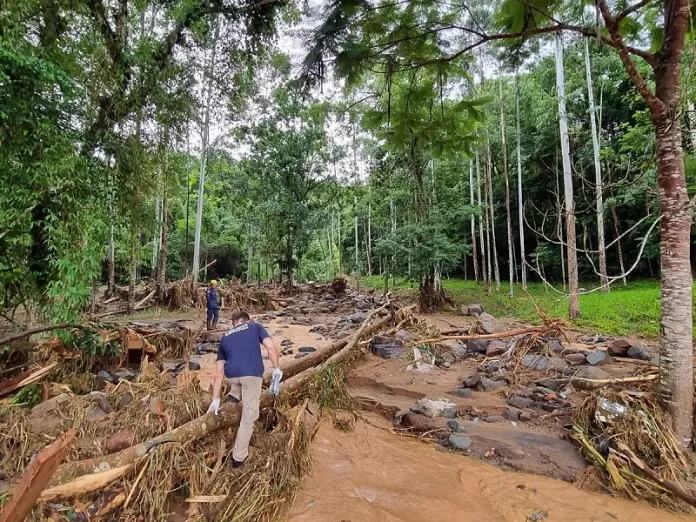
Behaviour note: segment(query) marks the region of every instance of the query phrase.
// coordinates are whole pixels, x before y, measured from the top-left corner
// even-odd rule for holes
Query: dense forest
[[[482,281],[482,291],[516,293],[530,281],[543,281],[569,297],[570,317],[579,316],[578,292],[604,292],[639,278],[662,278],[664,399],[674,405],[691,392],[691,288],[691,197],[696,170],[695,53],[687,0],[566,2],[551,0],[452,3],[427,0],[391,3],[344,0],[313,6],[282,1],[8,0],[0,4],[0,155],[4,182],[0,195],[0,286],[3,317],[14,323],[22,312],[37,320],[70,321],[83,314],[100,284],[110,292],[148,277],[161,283],[186,277],[198,280],[237,278],[247,282],[275,280],[291,289],[293,280],[328,280],[339,274],[381,275],[387,288],[394,277],[408,276],[419,283],[422,307],[434,310],[444,302],[440,279],[455,276]],[[675,424],[682,435],[691,430],[690,406]]]

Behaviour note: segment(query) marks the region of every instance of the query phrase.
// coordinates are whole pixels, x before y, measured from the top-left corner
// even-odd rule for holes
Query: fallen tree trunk
[[[63,323],[61,324],[51,325],[15,333],[4,337],[5,338],[0,339],[0,347],[11,343],[17,340],[28,337],[35,334],[62,329],[86,328],[85,326],[71,323]]]
[[[444,336],[436,338],[427,339],[419,342],[422,344],[428,344],[441,342],[451,340],[463,340],[461,341],[475,340],[498,339],[511,337],[533,333],[541,333],[541,334],[553,331],[555,329],[550,326],[539,326],[537,327],[529,327],[500,333],[488,334],[473,334],[450,336]]]
[[[631,377],[619,378],[595,379],[590,379],[573,377],[566,380],[567,382],[577,388],[589,391],[612,385],[623,384],[647,382],[657,380],[659,376],[656,374],[652,375]]]
[[[168,432],[115,453],[101,457],[66,463],[59,468],[50,484],[53,487],[75,481],[82,476],[131,465],[160,445],[173,442],[183,444],[201,437],[213,431],[231,426],[239,420],[241,413],[240,405],[225,402],[217,415],[207,414],[190,421]],[[285,369],[285,374],[291,377],[283,383],[280,398],[272,395],[267,391],[261,395],[260,408],[264,409],[273,405],[277,400],[281,400],[285,397],[296,399],[299,393],[314,377],[315,373],[328,365],[343,362],[358,345],[360,339],[386,325],[392,320],[392,316],[388,315],[372,323],[370,319],[385,309],[386,305],[379,309],[373,310],[361,326],[345,344],[337,343],[328,349],[302,359],[297,363]],[[315,363],[313,367],[304,369],[310,356]]]

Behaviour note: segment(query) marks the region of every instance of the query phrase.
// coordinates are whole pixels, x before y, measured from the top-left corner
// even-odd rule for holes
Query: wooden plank
[[[0,386],[0,396],[4,396],[29,384],[31,384],[39,380],[57,366],[59,362],[54,362],[35,371],[23,373],[7,381]],[[21,379],[17,379],[17,377],[21,377]]]
[[[14,490],[12,497],[5,505],[0,513],[0,522],[23,522],[32,510],[37,499],[46,486],[67,453],[69,446],[75,438],[77,431],[73,428],[64,433],[49,446],[40,452],[31,463]]]

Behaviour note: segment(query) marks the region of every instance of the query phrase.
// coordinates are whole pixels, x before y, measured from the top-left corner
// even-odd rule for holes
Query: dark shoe
[[[234,459],[232,461],[232,468],[237,469],[243,466],[243,465],[245,461],[238,461]]]
[[[240,400],[235,397],[231,395],[228,395],[228,402],[235,404],[241,403],[240,402]]]

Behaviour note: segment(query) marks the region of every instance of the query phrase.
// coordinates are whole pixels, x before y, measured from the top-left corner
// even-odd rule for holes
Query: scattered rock
[[[487,341],[481,340],[471,340],[466,343],[466,348],[469,353],[478,353],[485,354],[487,350]]]
[[[443,362],[451,364],[455,362],[457,360],[456,359],[453,353],[449,352],[444,352],[441,357],[443,361]]]
[[[496,415],[487,415],[483,417],[483,421],[487,423],[496,423],[504,421],[503,417]]]
[[[638,345],[634,345],[629,348],[626,355],[630,358],[635,359],[647,361],[651,360],[651,357],[646,348],[642,346]]]
[[[180,362],[170,361],[164,361],[160,364],[162,364],[162,369],[163,371],[172,372],[176,372],[179,367]]]
[[[413,337],[411,333],[408,330],[402,329],[398,331],[397,331],[395,335],[396,339],[402,342],[410,341]]]
[[[90,397],[95,404],[105,413],[110,413],[114,410],[111,405],[108,401],[105,393],[98,391],[93,391],[90,393]]]
[[[481,378],[480,374],[476,373],[475,373],[464,379],[463,383],[464,387],[468,388],[472,388],[476,386],[477,386],[481,379]]]
[[[431,418],[439,417],[446,408],[456,408],[456,405],[447,399],[430,399],[424,398],[418,400],[416,404],[410,409],[415,412],[423,414]]]
[[[468,307],[468,311],[469,311],[471,315],[476,314],[482,314],[483,312],[483,308],[481,304],[479,303],[471,303]]]
[[[364,312],[357,312],[348,317],[350,318],[349,319],[352,323],[357,324],[364,322],[367,318],[367,314]]]
[[[518,410],[508,409],[502,414],[504,418],[510,421],[515,422],[519,421],[520,413]]]
[[[471,313],[469,307],[466,305],[461,305],[460,310],[462,315],[467,316],[471,315]]]
[[[452,352],[458,349],[463,347],[462,341],[452,340],[447,340],[441,342],[436,345],[441,351]]]
[[[461,450],[467,450],[471,446],[472,442],[471,438],[463,434],[459,433],[451,433],[448,440],[450,445],[455,448]]]
[[[465,427],[460,425],[458,421],[457,421],[453,419],[447,422],[447,426],[452,432],[459,433],[466,433],[466,429]]]
[[[393,342],[395,343],[381,344],[377,344],[371,345],[371,350],[373,354],[386,359],[395,359],[399,358],[403,356],[405,351],[403,344],[400,342]]]
[[[529,398],[523,397],[516,395],[514,395],[507,400],[508,404],[517,408],[522,409],[532,407],[533,403],[533,400]]]
[[[197,346],[196,350],[196,354],[201,355],[205,353],[214,353],[218,351],[219,345],[217,344],[206,342],[208,343],[201,343]]]
[[[544,401],[544,399],[545,395],[537,392],[533,392],[531,396],[531,399],[535,401],[540,402]]]
[[[564,349],[564,348],[560,341],[556,339],[553,339],[549,340],[549,345],[551,349],[554,353],[561,353]]]
[[[461,389],[456,389],[448,393],[454,396],[456,396],[462,398],[472,398],[473,396],[473,391],[467,388],[459,388]]]
[[[584,366],[579,368],[577,372],[574,375],[574,377],[586,379],[606,379],[610,377],[608,373],[604,371],[599,368],[592,366]]]
[[[522,357],[522,364],[524,367],[538,371],[557,370],[562,370],[567,368],[568,364],[565,360],[555,357],[550,357],[543,355],[528,354]]]
[[[62,404],[70,399],[71,395],[66,393],[64,394],[60,394],[37,405],[32,408],[30,414],[33,417],[40,417],[45,416],[62,405]]]
[[[95,376],[94,385],[95,390],[103,391],[106,387],[106,383],[113,383],[113,377],[107,371],[102,370]]]
[[[299,352],[302,353],[312,353],[317,351],[318,350],[314,347],[308,346],[303,346],[299,348]]]
[[[448,407],[450,408],[445,408],[442,413],[441,416],[445,418],[452,419],[456,417],[457,415],[457,409],[454,407]]]
[[[453,353],[455,357],[456,360],[460,360],[464,359],[467,355],[468,353],[466,348],[462,346],[462,347],[456,349]]]
[[[626,356],[626,354],[631,347],[631,343],[623,339],[618,339],[611,342],[608,348],[608,353],[612,356]]]
[[[191,371],[197,371],[201,370],[201,365],[197,362],[193,361],[189,361],[188,368]]]
[[[530,522],[538,522],[547,518],[548,518],[548,513],[545,511],[538,510],[540,511],[535,511],[527,515],[527,521]]]
[[[527,422],[531,420],[532,419],[532,415],[528,412],[522,411],[524,412],[520,412],[519,419],[521,421]]]
[[[164,406],[161,400],[157,397],[150,397],[149,408],[150,412],[156,415],[164,415],[165,411]]]
[[[508,459],[517,460],[525,458],[526,454],[521,448],[504,446],[496,448],[497,455],[503,458]]]
[[[492,334],[505,332],[505,328],[491,315],[484,312],[479,315],[479,319],[477,323],[477,328],[480,333],[485,334]]]
[[[578,365],[583,364],[586,362],[586,358],[584,354],[577,352],[579,353],[574,353],[568,354],[564,356],[564,360],[574,365]]]
[[[304,357],[308,355],[307,353],[299,353],[295,355],[295,359],[298,359]]]
[[[129,405],[133,401],[133,397],[131,393],[129,392],[125,392],[119,399],[119,400],[116,405],[116,410],[120,410],[124,408]]]
[[[422,414],[411,411],[409,411],[401,417],[401,425],[405,427],[412,428],[413,431],[418,432],[423,432],[430,431],[433,427],[432,421],[433,420]]]
[[[280,343],[282,347],[283,346],[291,346],[295,343],[292,340],[286,339]]]
[[[597,334],[593,337],[592,342],[596,344],[606,342],[606,338],[602,335],[601,334]]]
[[[105,443],[105,454],[111,454],[129,447],[133,444],[135,436],[133,431],[129,429],[125,429],[108,438]]]
[[[608,355],[606,351],[602,350],[594,350],[587,355],[586,358],[587,363],[593,366],[608,364],[613,362],[612,358]]]
[[[547,379],[536,380],[536,384],[552,391],[559,391],[565,386],[566,382],[564,379],[553,379],[549,378]]]
[[[132,381],[135,379],[135,373],[131,370],[127,368],[122,368],[117,371],[113,374],[117,382],[121,380]]]
[[[95,404],[93,404],[87,407],[86,407],[85,411],[86,417],[85,416],[86,421],[91,422],[96,422],[106,417],[107,413],[103,411],[100,407]]]
[[[486,350],[486,357],[492,357],[501,355],[507,351],[507,345],[503,342],[499,340],[493,340],[488,343]]]
[[[478,390],[489,392],[494,391],[501,388],[505,386],[505,382],[497,381],[484,377],[483,376],[477,386]]]

